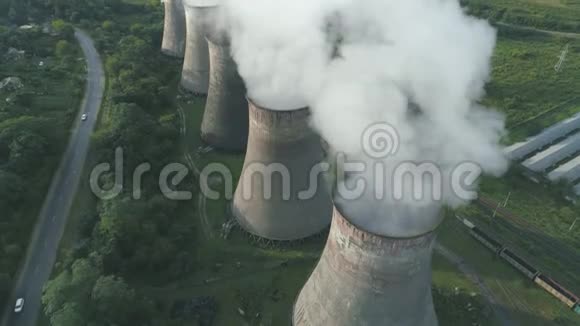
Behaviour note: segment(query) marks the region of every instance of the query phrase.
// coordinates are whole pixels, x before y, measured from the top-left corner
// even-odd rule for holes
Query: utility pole
[[[497,211],[500,206],[500,205],[499,201],[495,209],[491,218],[493,220],[495,218]]]
[[[569,233],[571,231],[578,220],[580,218],[577,217],[573,223],[571,225],[569,229]]]
[[[554,66],[554,70],[558,73],[561,69],[562,65],[564,62],[566,58],[567,53],[569,48],[569,44],[570,43],[566,44],[565,49],[564,49],[559,57],[559,59],[558,63]]]
[[[507,195],[503,205],[503,207],[506,207],[511,194],[511,191],[507,193],[509,194]]]

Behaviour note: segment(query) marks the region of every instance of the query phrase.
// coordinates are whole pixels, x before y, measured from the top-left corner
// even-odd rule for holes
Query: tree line
[[[195,210],[194,203],[172,201],[164,197],[159,189],[157,177],[163,166],[180,158],[178,125],[174,99],[179,67],[178,63],[162,56],[159,51],[162,31],[162,14],[159,8],[139,15],[136,21],[124,23],[116,19],[93,23],[94,38],[103,57],[108,78],[107,95],[102,109],[100,126],[92,138],[91,155],[93,163],[114,162],[116,148],[122,148],[124,155],[124,190],[115,198],[97,201],[72,218],[78,220],[76,243],[61,256],[50,281],[46,284],[42,300],[45,313],[52,325],[65,326],[92,325],[183,325],[181,316],[169,316],[167,303],[152,296],[141,284],[163,286],[193,272],[196,267],[197,253],[195,245],[196,231],[194,222],[185,211]],[[151,173],[144,174],[141,199],[132,198],[131,182],[133,170],[143,162],[151,164]],[[104,190],[112,187],[117,176],[111,171],[100,177],[99,183]],[[187,179],[180,187],[194,191],[194,179]]]
[[[71,59],[80,53],[78,48],[66,35],[48,36],[37,30],[17,30],[0,27],[0,80],[9,77],[18,77],[22,82],[22,89],[0,90],[0,268],[0,306],[8,297],[14,281],[16,271],[23,257],[53,172],[55,171],[66,143],[69,128],[77,111],[81,98],[83,81],[82,63]],[[6,54],[10,47],[25,51],[23,55],[16,58],[9,58]],[[46,60],[49,57],[52,64],[40,67],[38,60]],[[68,45],[65,51],[59,52],[57,48],[62,41]]]

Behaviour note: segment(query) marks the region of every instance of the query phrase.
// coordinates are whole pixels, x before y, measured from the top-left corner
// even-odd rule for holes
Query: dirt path
[[[207,215],[207,211],[206,207],[207,199],[200,190],[198,197],[198,213],[203,231],[202,232],[206,239],[213,239],[213,231]],[[200,176],[201,172],[199,168],[195,163],[191,155],[187,146],[184,146],[184,157],[190,169],[191,169],[198,180]],[[178,112],[181,120],[180,133],[183,138],[187,137],[187,129],[186,116],[181,104],[178,104]]]

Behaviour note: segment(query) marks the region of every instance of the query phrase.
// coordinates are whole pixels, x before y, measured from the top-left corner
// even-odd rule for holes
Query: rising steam
[[[438,209],[444,204],[456,206],[465,201],[453,192],[448,182],[457,166],[466,161],[476,163],[483,172],[499,175],[505,171],[507,164],[498,144],[503,128],[503,116],[476,104],[484,94],[484,86],[489,77],[491,56],[495,45],[495,31],[487,22],[467,16],[456,0],[368,0],[364,1],[344,0],[254,0],[250,6],[245,0],[225,0],[224,11],[232,42],[232,52],[252,99],[268,107],[288,109],[309,105],[313,114],[313,124],[335,151],[345,153],[349,158],[367,162],[368,166],[383,162],[388,168],[383,184],[386,193],[392,192],[403,181],[405,193],[412,193],[413,185],[404,181],[392,180],[389,176],[404,162],[431,162],[437,166],[444,180],[442,200],[426,198],[418,200],[408,196],[395,201],[391,195],[377,201],[369,189],[363,200],[338,200],[345,213],[359,224],[381,234],[402,236],[428,230],[438,223]],[[398,150],[385,158],[370,157],[361,144],[362,136],[368,127],[379,122],[387,123],[396,130]],[[369,184],[376,184],[377,175],[370,168],[362,174]],[[424,187],[430,189],[432,180],[426,179]],[[355,178],[346,182],[354,184]]]

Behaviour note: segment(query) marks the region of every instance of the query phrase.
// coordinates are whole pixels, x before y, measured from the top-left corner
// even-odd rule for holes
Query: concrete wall
[[[294,240],[304,238],[318,233],[329,225],[332,212],[332,205],[330,196],[322,174],[318,174],[314,180],[310,182],[310,172],[323,159],[320,138],[310,127],[308,123],[309,113],[308,109],[289,111],[276,111],[262,108],[250,101],[249,108],[249,130],[248,145],[243,170],[234,197],[232,209],[234,215],[245,230],[261,237],[273,240]],[[287,171],[287,179],[283,181],[282,173],[274,173],[270,181],[261,176],[270,174],[264,172],[263,166],[276,167],[270,164],[278,165],[283,171]],[[319,185],[311,196],[299,197],[300,192],[308,189],[311,184]],[[268,186],[272,186],[269,199],[268,197]]]
[[[212,36],[207,37],[210,57],[210,78],[208,95],[201,127],[201,137],[203,141],[217,148],[233,151],[242,151],[246,149],[248,134],[248,107],[246,99],[246,90],[244,83],[237,70],[237,66],[230,54],[230,50],[227,40],[222,35]]]
[[[433,232],[418,237],[400,239],[378,236],[360,229],[351,223],[335,208],[329,237],[319,262],[297,298],[294,308],[292,322],[294,326],[332,326],[373,325],[434,326],[438,324],[433,305],[431,290],[431,260],[435,237]]]
[[[181,87],[185,90],[198,95],[207,95],[209,84],[209,51],[207,42],[205,38],[209,27],[212,23],[217,7],[209,6],[199,6],[195,5],[195,1],[186,1],[184,6],[186,19],[187,32],[185,52],[184,60],[181,79]]]
[[[164,3],[165,11],[164,26],[164,30],[162,44],[162,52],[167,55],[176,57],[183,58],[185,50],[186,32],[186,28],[185,11],[181,0],[165,0]]]

